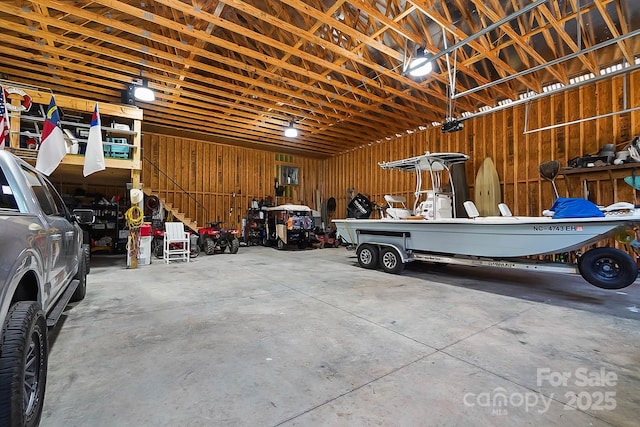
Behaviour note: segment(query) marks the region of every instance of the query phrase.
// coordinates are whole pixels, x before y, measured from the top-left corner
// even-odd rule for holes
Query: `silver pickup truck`
[[[92,210],[78,210],[71,213],[58,193],[48,179],[28,164],[5,150],[0,150],[0,326],[0,426],[38,426],[41,417],[47,373],[48,347],[48,327],[53,327],[69,302],[82,300],[86,294],[87,249],[83,242],[83,233],[80,224],[93,222]]]

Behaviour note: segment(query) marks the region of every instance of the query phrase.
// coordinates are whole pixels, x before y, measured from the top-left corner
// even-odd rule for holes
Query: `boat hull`
[[[392,244],[408,251],[463,255],[500,258],[559,253],[576,250],[612,236],[620,229],[640,224],[640,213],[625,215],[615,215],[597,218],[555,219],[544,217],[483,217],[472,219],[461,218],[433,220],[349,219],[334,220],[339,235],[350,244],[358,245],[364,243]]]

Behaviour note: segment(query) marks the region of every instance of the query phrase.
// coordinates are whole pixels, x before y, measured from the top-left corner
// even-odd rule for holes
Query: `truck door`
[[[25,173],[42,211],[47,228],[46,232],[47,238],[47,263],[50,267],[50,274],[44,287],[47,299],[56,300],[70,276],[75,272],[71,271],[76,265],[74,247],[78,245],[76,241],[76,232],[67,209],[58,194],[48,181],[41,179],[32,171],[25,169]]]

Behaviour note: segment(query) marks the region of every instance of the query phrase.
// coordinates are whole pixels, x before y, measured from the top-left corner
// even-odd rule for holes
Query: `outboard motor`
[[[347,218],[368,219],[373,211],[372,206],[369,199],[365,196],[359,193],[350,201],[347,207]]]

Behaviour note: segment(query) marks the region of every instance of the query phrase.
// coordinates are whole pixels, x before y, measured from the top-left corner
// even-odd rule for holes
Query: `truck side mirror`
[[[94,211],[90,209],[74,209],[73,212],[76,221],[80,224],[93,224],[95,219]]]

